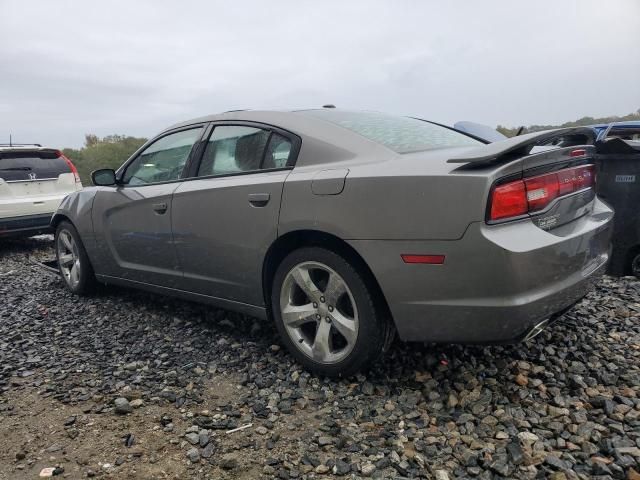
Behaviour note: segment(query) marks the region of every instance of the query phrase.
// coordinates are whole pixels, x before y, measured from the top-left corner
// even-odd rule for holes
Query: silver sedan
[[[487,145],[476,138],[444,126],[414,118],[325,108],[299,111],[237,111],[195,119],[168,128],[139,150],[116,171],[105,169],[92,173],[95,186],[69,195],[53,218],[60,271],[70,291],[85,295],[97,282],[128,286],[214,305],[274,321],[288,350],[302,365],[324,375],[348,375],[371,364],[397,335],[404,341],[485,343],[510,342],[530,338],[584,295],[608,260],[612,211],[594,195],[592,130],[576,128],[525,135]]]

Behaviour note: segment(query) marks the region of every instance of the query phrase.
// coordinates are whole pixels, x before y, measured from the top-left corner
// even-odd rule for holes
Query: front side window
[[[146,148],[126,169],[123,179],[123,183],[131,185],[141,185],[154,183],[175,181],[179,179],[189,156],[193,146],[200,138],[202,134],[202,128],[196,128],[169,134],[159,139]]]

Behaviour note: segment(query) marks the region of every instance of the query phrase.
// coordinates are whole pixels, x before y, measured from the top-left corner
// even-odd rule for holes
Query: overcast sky
[[[82,145],[85,133],[148,136],[175,122],[210,113],[241,108],[317,107],[329,102],[345,108],[368,109],[414,115],[451,124],[460,119],[513,126],[536,123],[557,123],[582,117],[629,113],[640,108],[640,0],[462,1],[393,0],[287,1],[62,1],[0,0],[0,143],[12,132],[14,141],[39,142],[58,147]]]

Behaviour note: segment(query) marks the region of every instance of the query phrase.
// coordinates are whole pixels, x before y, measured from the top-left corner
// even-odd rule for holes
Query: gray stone
[[[434,473],[435,480],[449,480],[449,476],[446,470],[435,470]]]
[[[206,459],[210,458],[213,454],[215,449],[215,445],[213,442],[209,442],[203,450],[201,456]]]
[[[326,436],[322,436],[318,438],[318,445],[322,446],[331,445],[334,443],[335,439],[331,437]]]
[[[127,399],[123,397],[120,397],[115,399],[114,404],[115,408],[115,412],[118,414],[126,414],[130,413],[134,410],[133,409]]]
[[[197,448],[190,448],[187,452],[187,454],[186,454],[188,458],[192,463],[196,463],[200,460],[200,456],[199,452]]]
[[[369,477],[376,471],[376,467],[374,464],[370,463],[366,463],[361,466],[360,472],[363,477]]]
[[[567,467],[566,462],[565,462],[556,456],[554,455],[549,455],[544,460],[545,464],[550,466],[558,470],[563,470],[567,469]]]
[[[228,453],[222,456],[220,461],[220,465],[223,469],[227,470],[231,470],[237,468],[239,464],[239,461],[235,453]]]

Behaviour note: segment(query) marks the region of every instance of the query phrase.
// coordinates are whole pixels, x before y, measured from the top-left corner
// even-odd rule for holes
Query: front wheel
[[[388,326],[373,298],[362,275],[343,257],[329,250],[317,247],[306,247],[292,252],[281,263],[275,275],[272,292],[272,308],[277,327],[284,343],[295,358],[308,369],[327,376],[347,376],[367,367],[380,355],[383,349]]]
[[[59,270],[67,288],[72,292],[81,295],[89,293],[95,288],[95,278],[93,270],[80,236],[74,226],[67,221],[63,221],[57,226],[55,237],[56,257],[58,262]]]

